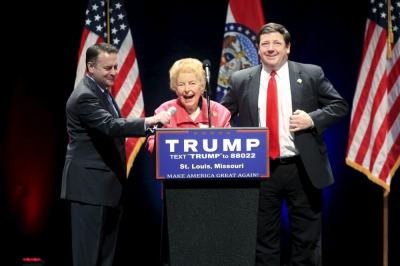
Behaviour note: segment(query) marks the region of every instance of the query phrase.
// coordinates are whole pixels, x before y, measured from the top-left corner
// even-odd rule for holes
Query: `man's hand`
[[[167,111],[162,111],[153,116],[145,118],[145,125],[148,126],[152,126],[158,124],[164,125],[169,123],[170,121],[171,116],[171,112]]]
[[[309,114],[302,110],[297,110],[290,116],[289,123],[289,128],[290,132],[296,132],[310,128],[314,126],[314,124]]]

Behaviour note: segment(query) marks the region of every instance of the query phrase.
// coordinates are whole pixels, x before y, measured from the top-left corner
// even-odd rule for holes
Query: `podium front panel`
[[[259,181],[239,180],[199,180],[201,181],[192,180],[183,182],[171,181],[164,182],[165,202],[167,221],[169,257],[170,265],[215,266],[223,265],[238,266],[255,265],[257,218],[259,187]]]

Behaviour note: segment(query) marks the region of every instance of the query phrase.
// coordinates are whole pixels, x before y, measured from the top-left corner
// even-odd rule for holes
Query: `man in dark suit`
[[[320,247],[321,229],[322,189],[333,183],[333,177],[322,135],[323,131],[348,113],[348,105],[324,75],[323,71],[319,66],[288,61],[290,50],[290,34],[283,25],[270,22],[261,28],[258,35],[258,53],[263,64],[236,72],[231,77],[229,90],[221,102],[230,110],[233,117],[238,115],[238,127],[270,127],[270,177],[260,183],[260,189],[256,259],[256,265],[280,266],[280,223],[282,204],[286,201],[291,231],[291,256],[289,265],[320,265],[321,261]]]
[[[71,221],[73,262],[75,266],[87,266],[112,265],[117,241],[118,230],[121,214],[120,200],[126,175],[125,137],[144,136],[146,128],[159,123],[165,124],[169,122],[170,116],[169,112],[162,112],[152,117],[142,118],[122,118],[119,109],[110,93],[110,89],[114,84],[118,71],[117,56],[118,50],[113,46],[105,43],[93,45],[86,50],[86,61],[87,73],[71,94],[66,105],[67,129],[69,136],[69,140],[62,180],[61,198],[67,200],[70,209]]]

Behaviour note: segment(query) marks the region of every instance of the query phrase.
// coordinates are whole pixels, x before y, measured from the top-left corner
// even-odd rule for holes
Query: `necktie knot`
[[[275,70],[274,72],[273,70],[270,74],[271,78],[274,78],[276,74]]]

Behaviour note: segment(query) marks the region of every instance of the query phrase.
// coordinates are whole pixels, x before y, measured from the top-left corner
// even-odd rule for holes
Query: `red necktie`
[[[279,125],[278,108],[277,87],[275,78],[276,72],[272,70],[268,84],[267,93],[267,111],[266,115],[267,117],[266,124],[269,129],[269,155],[272,160],[278,157],[280,153],[279,134]]]

